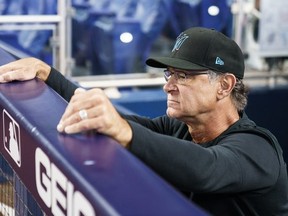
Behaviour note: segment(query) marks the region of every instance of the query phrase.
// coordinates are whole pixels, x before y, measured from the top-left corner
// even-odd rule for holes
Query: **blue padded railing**
[[[12,197],[9,208],[2,210],[0,205],[0,211],[12,211],[11,215],[39,215],[43,214],[52,215],[83,215],[87,216],[106,215],[206,215],[203,211],[185,198],[139,160],[112,139],[100,134],[85,134],[65,135],[57,132],[56,126],[67,104],[58,94],[43,82],[37,79],[28,81],[0,84],[0,105],[2,130],[0,130],[1,143],[0,148],[0,175],[1,179],[0,186],[7,181],[14,190],[1,191],[0,199]],[[14,58],[1,50],[0,55],[1,65],[10,61]]]

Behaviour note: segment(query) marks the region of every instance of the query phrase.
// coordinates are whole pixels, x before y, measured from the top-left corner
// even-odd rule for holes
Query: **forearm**
[[[277,164],[277,159],[275,156],[275,162],[270,162],[269,167],[259,155],[266,155],[273,154],[273,150],[269,143],[261,143],[263,138],[257,138],[259,150],[261,148],[261,154],[253,151],[243,156],[243,152],[248,152],[242,149],[249,148],[254,144],[249,143],[234,141],[232,137],[221,144],[212,147],[206,148],[192,142],[161,134],[156,133],[134,122],[130,122],[133,136],[129,149],[131,152],[173,185],[183,191],[204,192],[215,192],[228,193],[232,191],[239,191],[248,190],[252,187],[265,187],[274,182],[277,175],[275,168]],[[274,169],[276,174],[271,177],[266,175]],[[243,141],[246,137],[252,135],[243,135]],[[238,150],[233,152],[233,147]]]
[[[203,180],[209,171],[208,169],[213,163],[213,158],[210,151],[198,145],[191,143],[191,141],[185,140],[170,136],[156,133],[134,122],[129,121],[132,129],[132,140],[128,149],[132,153],[136,156],[161,176],[173,185],[183,191],[193,191],[202,187],[201,185]],[[203,172],[204,169],[208,172]],[[191,157],[191,160],[187,159]]]
[[[52,67],[50,67],[50,71],[45,81],[47,85],[48,85],[53,89],[67,101],[71,101],[70,100],[73,95],[75,91],[79,86],[78,86],[69,80],[67,78],[54,68]]]

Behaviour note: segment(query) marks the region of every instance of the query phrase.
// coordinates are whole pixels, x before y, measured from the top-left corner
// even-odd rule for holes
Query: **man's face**
[[[206,114],[214,110],[216,105],[217,99],[216,95],[219,85],[219,81],[211,81],[208,76],[207,72],[203,71],[199,72],[195,71],[193,72],[189,71],[185,71],[172,68],[168,68],[170,77],[166,77],[167,82],[163,88],[167,95],[167,109],[166,111],[167,115],[173,118],[176,118],[185,122],[190,121],[197,116],[201,115]],[[185,75],[182,74],[185,73]]]

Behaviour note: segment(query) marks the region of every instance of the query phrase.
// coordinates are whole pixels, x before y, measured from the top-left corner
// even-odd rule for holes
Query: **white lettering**
[[[74,194],[74,212],[73,216],[80,216],[81,214],[81,213],[86,216],[93,216],[95,215],[93,207],[92,207],[88,201],[83,195],[83,194],[78,191],[77,190]]]
[[[61,188],[64,192],[66,191],[67,179],[61,171],[52,163],[51,166],[52,175],[51,184],[53,193],[52,194],[52,211],[53,215],[61,216],[65,216],[64,212],[61,210],[60,206],[64,209],[66,209],[66,198],[64,193],[59,189]]]
[[[37,148],[35,154],[35,165],[36,187],[39,195],[47,207],[51,209],[52,214],[56,216],[96,216],[94,209],[90,202],[86,198],[80,191],[74,190],[74,186],[61,171],[55,164],[51,163],[47,155],[39,148]]]
[[[68,182],[67,189],[67,216],[73,216],[73,197],[74,187],[72,183]]]
[[[51,206],[51,191],[50,178],[49,178],[51,175],[50,165],[50,161],[49,159],[43,151],[39,148],[37,148],[35,154],[35,161],[36,181],[36,185],[39,195],[47,207],[50,208]],[[41,167],[41,166],[46,169],[42,171]]]

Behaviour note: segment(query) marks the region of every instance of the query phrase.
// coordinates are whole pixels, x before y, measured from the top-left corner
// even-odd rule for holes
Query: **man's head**
[[[238,45],[232,40],[221,33],[211,29],[201,28],[197,27],[188,29],[179,35],[172,51],[169,57],[157,57],[148,59],[146,63],[150,66],[160,68],[167,68],[164,72],[164,76],[167,82],[164,86],[164,90],[167,94],[167,114],[171,117],[186,121],[197,116],[202,116],[206,113],[211,116],[218,116],[219,112],[223,112],[223,109],[230,110],[234,110],[233,113],[241,112],[244,108],[247,102],[247,92],[242,81],[244,74],[244,57]]]
[[[209,69],[215,71],[215,72],[230,73],[234,74],[237,78],[242,79],[244,76],[244,70],[245,70],[243,53],[237,44],[232,40],[221,33],[212,29],[210,29],[199,27],[194,27],[183,32],[178,36],[175,44],[169,57],[160,57],[150,58],[146,61],[147,65],[158,68],[164,68],[171,67],[185,70],[194,71],[205,70]]]

